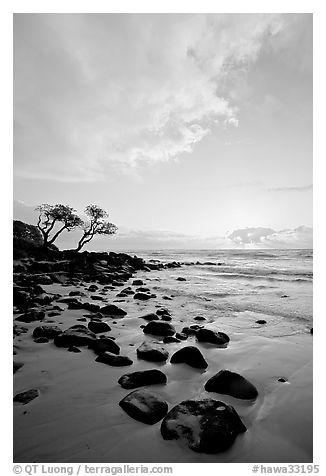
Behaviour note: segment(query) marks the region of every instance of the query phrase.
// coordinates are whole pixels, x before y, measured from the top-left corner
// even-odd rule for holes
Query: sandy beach
[[[80,347],[81,353],[67,352],[66,348],[58,348],[52,343],[35,343],[31,334],[38,322],[23,324],[29,330],[14,339],[16,353],[14,360],[25,364],[14,374],[14,395],[32,388],[39,389],[39,396],[26,405],[14,403],[14,462],[21,462],[200,462],[312,462],[312,337],[307,326],[303,326],[293,333],[293,324],[286,330],[283,323],[275,317],[264,326],[256,324],[257,316],[254,312],[219,313],[211,302],[203,302],[199,305],[181,293],[166,301],[166,283],[170,280],[181,290],[189,285],[189,278],[184,282],[177,281],[177,277],[184,275],[183,268],[146,272],[140,271],[124,284],[130,287],[136,277],[158,297],[139,302],[131,295],[121,300],[115,296],[122,288],[106,290],[103,303],[115,303],[128,313],[124,318],[103,318],[113,328],[107,335],[114,336],[122,354],[133,360],[132,366],[114,367],[96,362],[94,352],[86,347]],[[160,434],[160,422],[153,425],[146,425],[128,416],[117,403],[130,392],[116,383],[124,373],[154,368],[162,370],[167,375],[167,383],[149,387],[168,403],[169,409],[186,399],[215,398],[233,406],[247,428],[246,432],[238,436],[230,449],[215,455],[195,453],[178,441],[165,441]],[[227,333],[231,339],[226,348],[218,348],[211,344],[198,342],[195,336],[189,336],[186,341],[164,344],[170,355],[167,363],[148,362],[137,358],[136,350],[143,342],[162,341],[158,336],[145,335],[141,326],[147,322],[139,316],[157,311],[158,307],[168,309],[172,317],[172,323],[179,333],[183,327],[196,324],[195,315],[206,316],[205,327]],[[259,395],[255,401],[248,401],[204,391],[204,383],[221,368],[231,370],[245,377],[256,386]],[[184,364],[170,364],[170,357],[176,350],[189,345],[198,346],[208,363],[207,370],[196,369]],[[87,314],[84,310],[67,309],[67,304],[53,302],[64,309],[60,315],[46,318],[41,324],[57,325],[64,330],[73,325],[86,323],[76,320]],[[58,293],[64,296],[77,289],[86,293],[83,299],[87,301],[92,293],[87,291],[88,283],[83,286],[42,285],[46,293]],[[98,294],[104,286],[99,285]],[[282,376],[286,381],[278,381]]]

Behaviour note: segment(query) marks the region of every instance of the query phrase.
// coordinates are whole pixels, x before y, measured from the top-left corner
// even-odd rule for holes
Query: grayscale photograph
[[[13,396],[13,463],[33,463],[164,464],[160,472],[174,463],[289,463],[313,466],[313,22],[313,13],[13,13]]]

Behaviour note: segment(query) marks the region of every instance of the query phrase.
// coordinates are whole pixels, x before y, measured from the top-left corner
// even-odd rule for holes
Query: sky
[[[14,218],[36,223],[33,208],[41,203],[62,203],[72,205],[80,214],[89,203],[97,203],[110,213],[110,221],[119,226],[116,237],[94,239],[93,248],[139,249],[148,248],[311,247],[312,240],[312,14],[14,14]],[[62,238],[62,246],[69,246],[73,233]]]

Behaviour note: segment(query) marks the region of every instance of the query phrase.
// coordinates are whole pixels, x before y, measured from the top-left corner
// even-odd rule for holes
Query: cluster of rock
[[[51,259],[26,259],[16,266],[14,274],[14,298],[15,312],[19,314],[14,325],[15,337],[29,330],[19,323],[28,324],[38,322],[32,333],[35,343],[44,343],[53,341],[54,345],[72,352],[80,352],[80,347],[86,347],[94,352],[96,362],[115,367],[132,366],[134,359],[122,354],[120,347],[111,334],[111,323],[126,316],[126,311],[112,303],[101,303],[106,290],[124,286],[136,271],[180,267],[181,263],[173,262],[165,265],[154,260],[148,263],[139,258],[120,253],[74,253],[69,251],[54,253]],[[193,399],[182,401],[169,410],[169,405],[159,394],[145,387],[167,384],[167,376],[161,370],[153,368],[148,370],[133,372],[122,375],[118,381],[121,387],[131,391],[118,404],[132,418],[146,424],[155,424],[161,421],[161,435],[166,440],[181,440],[194,452],[217,453],[230,447],[238,435],[246,431],[246,427],[233,407],[213,398]],[[171,322],[172,318],[169,310],[161,308],[139,317],[145,321],[141,326],[145,341],[135,350],[135,358],[154,363],[184,364],[204,372],[208,367],[208,363],[200,349],[195,345],[183,345],[171,355],[166,345],[185,342],[190,336],[198,342],[225,349],[230,340],[228,335],[196,323],[178,331]],[[241,375],[222,369],[207,380],[203,388],[206,392],[227,395],[244,400],[253,400],[259,395],[256,387]],[[70,309],[81,309],[90,313],[76,319],[86,324],[75,324],[64,330],[56,325],[48,325],[48,317],[59,315],[63,309],[57,304],[63,304]],[[142,280],[135,279],[130,286],[124,288],[117,294],[117,298],[129,298],[144,301],[156,297]],[[89,292],[98,293],[90,296],[93,302],[85,301],[85,291],[75,290],[64,296],[46,293],[41,285],[59,283],[63,286],[81,284]],[[40,395],[39,389],[32,389],[15,395],[14,400],[17,404],[27,404]],[[24,364],[16,360],[13,373],[20,371]],[[206,321],[204,316],[195,316],[194,321]],[[182,282],[187,280],[181,276],[176,280]],[[101,291],[98,285],[104,285]]]
[[[238,435],[246,431],[246,427],[233,407],[221,401],[209,398],[197,400],[185,400],[168,410],[168,404],[158,393],[145,389],[138,389],[140,387],[167,383],[167,377],[161,370],[153,369],[125,374],[117,381],[124,389],[135,389],[124,397],[119,403],[121,407],[128,415],[136,420],[146,424],[155,424],[163,419],[160,430],[163,438],[167,440],[180,440],[194,451],[214,454],[228,449],[233,443]],[[245,378],[236,373],[225,370],[221,370],[207,381],[205,385],[206,391],[229,395],[235,398],[253,400],[259,395],[255,386]]]

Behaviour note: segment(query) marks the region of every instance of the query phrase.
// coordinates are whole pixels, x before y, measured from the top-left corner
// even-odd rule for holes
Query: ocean
[[[157,250],[132,253],[142,257],[147,261],[158,260],[165,263],[175,261],[186,264],[180,268],[175,269],[171,268],[155,273],[155,279],[152,271],[149,276],[156,281],[156,289],[166,294],[185,299],[184,306],[192,313],[204,312],[215,318],[216,314],[228,324],[227,318],[240,317],[238,329],[244,329],[247,324],[250,328],[253,321],[264,319],[269,323],[268,330],[259,329],[271,336],[279,336],[305,332],[312,327],[313,311],[313,250],[250,250],[187,250],[177,251]],[[186,281],[176,281],[177,276],[185,277]]]

